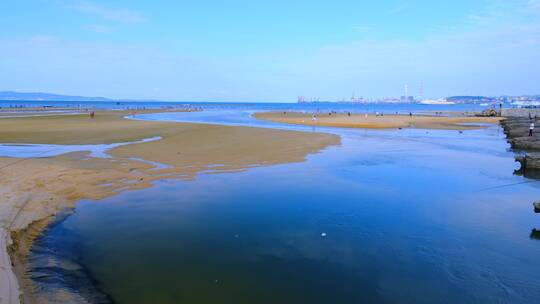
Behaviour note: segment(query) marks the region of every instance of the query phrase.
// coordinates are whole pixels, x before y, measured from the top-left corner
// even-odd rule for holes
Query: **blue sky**
[[[238,1],[108,1],[86,0],[19,0],[0,3],[0,90],[37,91],[118,98],[208,101],[295,101],[298,95],[315,96],[332,100],[350,97],[353,92],[358,96],[379,97],[403,95],[403,86],[408,83],[410,94],[417,94],[422,81],[426,97],[462,95],[540,94],[540,0],[375,1]]]

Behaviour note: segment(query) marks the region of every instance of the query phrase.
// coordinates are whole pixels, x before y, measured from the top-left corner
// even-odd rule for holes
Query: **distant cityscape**
[[[419,97],[404,95],[397,97],[371,98],[357,97],[353,94],[351,98],[347,99],[329,100],[323,100],[317,97],[298,96],[297,103],[339,102],[340,103],[408,103],[431,104],[479,104],[487,106],[503,104],[521,107],[531,106],[536,107],[540,107],[540,95],[496,96],[452,96],[435,99],[431,99]]]
[[[367,98],[353,94],[350,98],[343,98],[331,100],[325,100],[318,97],[298,96],[297,103],[324,103],[328,102],[368,104],[369,103],[406,103],[429,104],[478,104],[486,106],[496,106],[500,104],[508,105],[516,107],[540,107],[540,95],[522,95],[512,96],[508,95],[498,96],[452,96],[435,99],[426,98],[422,97],[423,93],[421,88],[419,96],[408,95],[408,89],[405,85],[404,95],[397,97]],[[33,93],[8,91],[0,91],[0,101],[62,101],[85,102],[100,102],[157,101],[153,100],[114,99],[102,97],[91,97],[55,94],[37,92]]]

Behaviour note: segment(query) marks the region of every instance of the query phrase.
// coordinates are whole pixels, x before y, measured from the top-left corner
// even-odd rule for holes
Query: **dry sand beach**
[[[462,114],[450,113],[446,116],[426,115],[390,115],[378,116],[371,114],[353,114],[325,113],[320,113],[316,114],[314,119],[311,113],[291,112],[262,112],[253,114],[256,118],[275,122],[291,124],[296,124],[314,126],[345,127],[350,128],[383,129],[410,128],[430,129],[453,130],[477,129],[477,126],[466,124],[489,123],[498,123],[500,117],[483,117],[467,116]]]
[[[0,142],[5,143],[32,143],[72,145],[128,142],[155,137],[161,137],[156,141],[125,145],[108,151],[110,158],[93,158],[83,151],[44,158],[0,158],[0,194],[2,198],[0,206],[0,303],[17,303],[22,299],[25,303],[40,302],[34,295],[31,282],[25,275],[25,257],[32,240],[47,224],[53,215],[64,209],[72,207],[80,199],[100,199],[125,190],[139,189],[151,186],[152,181],[168,178],[193,178],[199,171],[223,172],[240,170],[254,166],[303,161],[307,154],[316,152],[330,145],[340,144],[339,137],[327,134],[284,131],[257,128],[130,120],[123,117],[129,112],[113,111],[101,111],[92,119],[88,115],[52,116],[0,119]],[[145,161],[157,162],[166,166],[157,168]]]

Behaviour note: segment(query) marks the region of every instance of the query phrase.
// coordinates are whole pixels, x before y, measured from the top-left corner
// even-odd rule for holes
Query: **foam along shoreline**
[[[141,189],[151,186],[154,181],[164,179],[193,179],[197,174],[236,171],[258,166],[303,161],[307,155],[340,143],[340,138],[336,135],[243,127],[153,121],[131,120],[123,117],[134,113],[125,111],[99,111],[93,119],[86,115],[65,115],[0,119],[0,142],[54,145],[117,145],[106,150],[107,158],[94,157],[88,152],[72,152],[46,157],[13,158],[0,156],[0,247],[0,303],[19,303],[21,299],[26,303],[33,303],[45,296],[32,288],[32,282],[26,274],[25,258],[34,238],[46,227],[52,216],[67,208],[72,208],[77,201],[83,199],[97,200],[114,195],[121,191]],[[149,113],[158,111],[138,112]]]
[[[381,116],[372,114],[355,114],[331,113],[320,113],[284,112],[259,112],[253,114],[254,118],[275,122],[300,125],[353,128],[380,129],[414,128],[423,129],[456,130],[463,130],[484,128],[486,124],[496,124],[500,121],[501,117],[481,117],[453,114],[444,116],[436,115],[413,115],[385,114]]]

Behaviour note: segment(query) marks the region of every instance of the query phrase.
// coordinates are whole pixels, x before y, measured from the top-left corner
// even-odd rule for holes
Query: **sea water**
[[[395,112],[408,114],[410,112],[419,113],[423,112],[446,111],[462,112],[471,111],[480,111],[488,107],[477,104],[432,105],[417,104],[409,103],[343,103],[331,102],[309,103],[293,103],[277,102],[271,103],[249,102],[199,102],[179,101],[171,102],[149,101],[145,102],[141,101],[121,101],[117,102],[109,101],[87,102],[61,101],[0,101],[0,109],[16,114],[18,110],[25,108],[36,108],[49,107],[50,111],[55,109],[52,107],[61,108],[75,108],[88,109],[88,108],[121,110],[128,109],[153,109],[177,107],[198,108],[206,110],[259,110],[270,111],[274,110],[307,111],[349,111],[355,113],[361,112],[362,113],[369,112],[370,113],[381,112],[390,114]]]
[[[410,129],[377,131],[290,126],[297,130],[333,132],[342,136],[342,144],[308,156],[305,162],[252,168],[242,172],[218,174],[200,174],[192,181],[159,181],[150,189],[126,192],[100,201],[80,201],[71,215],[59,218],[36,242],[30,257],[35,282],[44,292],[69,291],[95,303],[498,303],[536,303],[540,297],[540,241],[536,240],[533,229],[540,228],[540,218],[533,213],[531,203],[540,197],[540,183],[514,174],[518,166],[499,126],[460,132]],[[249,118],[249,108],[245,111],[223,113],[221,123],[273,127]],[[185,121],[187,114],[170,114],[136,118]],[[201,113],[193,119],[220,124],[219,115],[208,118]]]

